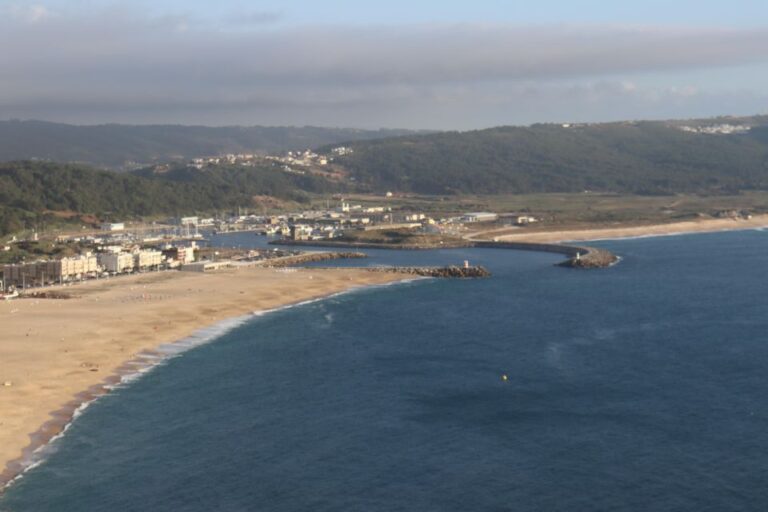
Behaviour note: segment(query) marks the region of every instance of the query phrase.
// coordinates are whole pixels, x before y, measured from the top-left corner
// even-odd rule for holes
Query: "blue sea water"
[[[45,463],[27,473],[0,500],[2,512],[161,511],[762,511],[768,507],[768,233],[756,231],[598,242],[624,257],[620,265],[595,272],[553,267],[559,256],[511,251],[471,249],[422,252],[371,251],[370,264],[440,264],[467,259],[489,267],[494,277],[483,280],[429,280],[359,291],[254,318],[210,343],[176,357],[141,379],[95,402],[72,426]],[[235,235],[233,246],[255,242],[252,235]]]

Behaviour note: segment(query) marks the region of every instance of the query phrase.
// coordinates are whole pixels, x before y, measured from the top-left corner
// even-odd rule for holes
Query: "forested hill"
[[[0,161],[39,159],[60,162],[78,162],[113,168],[122,168],[132,161],[146,164],[228,153],[269,153],[310,148],[347,141],[388,137],[414,133],[406,130],[366,130],[312,127],[216,127],[165,125],[120,125],[116,124],[79,126],[38,121],[0,121]]]
[[[332,193],[338,185],[313,176],[289,174],[265,168],[222,167],[208,171],[180,168],[159,174],[148,171],[141,173],[118,173],[88,168],[80,165],[33,162],[0,163],[0,235],[34,227],[40,223],[54,223],[71,216],[75,219],[83,214],[100,220],[107,219],[119,220],[164,214],[171,215],[202,213],[214,210],[228,210],[238,206],[255,207],[262,196],[296,202],[307,201],[306,192]]]
[[[355,152],[336,160],[348,169],[358,185],[366,189],[404,191],[432,194],[459,193],[513,193],[603,191],[646,194],[662,194],[680,192],[720,193],[748,189],[768,189],[768,117],[736,119],[726,118],[695,121],[610,123],[585,125],[535,125],[528,127],[502,127],[470,132],[449,132],[350,143]],[[729,131],[729,126],[742,126],[733,133],[705,133],[709,129]]]

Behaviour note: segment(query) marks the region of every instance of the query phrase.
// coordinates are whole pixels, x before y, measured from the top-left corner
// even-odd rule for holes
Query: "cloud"
[[[241,25],[245,26],[271,24],[275,23],[283,19],[283,13],[272,11],[245,11],[226,17],[225,21],[231,25],[239,26]]]
[[[168,121],[241,122],[246,113],[256,122],[338,124],[334,115],[353,125],[388,124],[403,126],[417,122],[406,111],[415,107],[428,119],[453,123],[461,117],[447,111],[465,113],[474,105],[530,101],[538,95],[570,112],[580,111],[560,100],[567,97],[576,105],[610,102],[619,97],[642,103],[655,96],[669,102],[682,97],[694,102],[700,91],[692,84],[671,84],[669,91],[648,91],[634,85],[633,76],[760,63],[768,61],[768,29],[733,29],[607,26],[520,26],[489,24],[347,27],[273,27],[280,14],[257,11],[242,13],[226,27],[204,29],[199,22],[181,16],[149,18],[131,10],[114,8],[80,15],[53,13],[44,8],[15,8],[13,16],[0,16],[0,70],[0,114],[48,117],[95,119],[101,111],[104,120],[160,121],[157,116],[166,115]],[[507,122],[519,122],[528,117],[512,113]]]
[[[37,4],[28,6],[16,4],[11,4],[4,6],[0,6],[0,15],[12,20],[30,23],[36,23],[52,16],[53,14],[46,6]]]

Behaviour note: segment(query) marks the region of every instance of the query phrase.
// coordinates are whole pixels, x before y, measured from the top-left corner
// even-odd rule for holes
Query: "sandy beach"
[[[105,392],[104,386],[117,381],[130,367],[126,365],[163,344],[183,339],[201,328],[227,319],[325,296],[358,287],[399,281],[413,276],[351,269],[323,269],[283,270],[253,267],[242,267],[207,273],[162,272],[92,281],[64,289],[72,299],[19,299],[0,302],[0,489],[20,471],[33,450],[61,431],[79,405]]]
[[[646,236],[659,236],[689,233],[700,233],[752,229],[768,227],[768,215],[757,215],[750,219],[714,219],[694,220],[663,224],[632,226],[618,226],[614,227],[602,226],[593,228],[573,229],[559,229],[536,231],[525,228],[517,228],[501,230],[488,231],[472,234],[472,239],[483,239],[490,240],[541,243],[556,243],[570,241],[582,241],[608,239],[628,238]]]

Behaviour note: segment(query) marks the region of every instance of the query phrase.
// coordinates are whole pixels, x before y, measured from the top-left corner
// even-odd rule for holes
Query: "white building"
[[[527,215],[520,215],[512,218],[513,222],[517,225],[525,225],[536,222],[537,220],[535,217]]]
[[[189,247],[178,247],[178,261],[183,264],[195,262],[195,249],[194,245]]]
[[[312,226],[301,224],[298,224],[290,226],[290,238],[293,240],[307,240],[311,239],[313,231]]]
[[[178,224],[182,226],[197,226],[199,223],[199,218],[196,216],[189,216],[187,217],[181,217],[179,220]]]
[[[122,231],[126,228],[125,227],[124,223],[102,223],[101,226],[101,230],[106,231]]]
[[[498,220],[498,214],[490,212],[468,212],[470,213],[465,213],[462,219],[465,222],[471,223],[476,222],[490,222]]]
[[[161,265],[163,258],[162,252],[154,250],[142,250],[134,253],[134,266],[141,269],[155,267]]]
[[[134,268],[134,256],[130,253],[120,252],[122,253],[105,253],[99,254],[98,259],[99,264],[108,272],[117,273],[127,272]]]
[[[98,261],[97,257],[89,253],[89,254],[60,259],[61,270],[60,271],[60,276],[65,279],[72,277],[81,277],[87,275],[92,275],[98,273]]]

